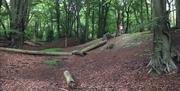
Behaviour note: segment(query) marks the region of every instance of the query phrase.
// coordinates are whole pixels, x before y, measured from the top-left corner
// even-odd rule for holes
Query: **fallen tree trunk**
[[[107,43],[107,41],[105,40],[103,41],[97,41],[96,43],[89,46],[81,50],[81,52],[87,52],[94,49],[99,47]]]
[[[18,49],[8,48],[0,47],[0,51],[3,51],[14,52],[26,54],[37,55],[45,55],[58,56],[69,56],[73,54],[70,52],[50,52],[36,51],[26,50]]]
[[[34,41],[30,41],[26,40],[25,42],[24,40],[24,44],[35,47],[41,46],[41,44],[33,42]]]
[[[69,71],[64,71],[64,76],[66,80],[68,87],[72,89],[72,88],[76,88],[77,86],[77,85],[75,81]]]
[[[87,54],[88,51],[92,50],[101,46],[107,43],[107,41],[105,40],[103,41],[97,41],[96,43],[89,46],[79,51],[77,50],[73,51],[72,54],[75,55],[83,56]]]

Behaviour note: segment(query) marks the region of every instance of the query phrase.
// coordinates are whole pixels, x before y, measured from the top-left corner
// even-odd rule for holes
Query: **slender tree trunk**
[[[140,28],[140,32],[143,32],[144,30],[144,21],[143,8],[143,3],[144,5],[143,0],[141,0],[141,4],[140,15],[141,24],[142,24]]]
[[[122,20],[121,19],[121,12],[119,8],[117,10],[117,18],[116,25],[117,29],[116,32],[116,36],[119,34],[120,30],[119,26]]]
[[[0,0],[0,10],[1,12],[2,1],[3,0]]]
[[[86,1],[87,9],[86,7],[85,20],[85,43],[88,39],[88,35],[89,27],[89,18],[90,12],[89,1]]]
[[[145,0],[146,13],[147,15],[146,14],[147,17],[148,22],[150,19],[149,9],[148,2],[149,1]]]
[[[102,37],[102,30],[101,32],[102,28],[102,21],[101,23],[102,19],[102,12],[101,14],[102,10],[102,1],[100,0],[99,2],[98,11],[99,9],[98,14],[98,26],[97,35],[98,39],[100,37]]]
[[[126,10],[127,18],[126,23],[126,27],[125,31],[126,29],[125,33],[127,33],[129,29],[129,17],[130,19],[129,15],[130,17],[129,12],[129,8],[127,12]]]
[[[38,32],[39,26],[39,22],[36,20],[34,23],[33,36],[33,40],[36,41],[38,37]]]
[[[171,72],[177,69],[177,68],[174,62],[173,61],[172,52],[173,54],[172,48],[171,37],[169,29],[167,25],[167,19],[168,19],[166,11],[166,0],[153,0],[153,8],[154,18],[156,18],[156,24],[154,26],[154,42],[153,53],[152,58],[148,66],[150,69],[149,73],[150,72],[155,72],[159,74]]]
[[[95,12],[93,8],[92,15],[92,20],[91,18],[92,24],[92,38],[94,38],[95,32]]]
[[[103,19],[104,24],[103,22],[103,28],[102,26],[103,30],[102,28],[103,32],[103,36],[107,31],[107,24],[108,14],[110,6],[110,2],[109,2],[105,5],[104,14],[104,21]]]
[[[176,2],[176,27],[180,29],[180,0],[176,0],[175,4]]]
[[[60,37],[60,7],[59,3],[60,1],[59,0],[55,0],[55,5],[56,15],[56,19],[57,27],[58,37]]]
[[[80,36],[79,35],[81,34],[79,34],[81,30],[80,31],[81,27],[80,16],[79,12],[80,13],[81,12],[77,11],[77,31],[76,35],[79,40]]]

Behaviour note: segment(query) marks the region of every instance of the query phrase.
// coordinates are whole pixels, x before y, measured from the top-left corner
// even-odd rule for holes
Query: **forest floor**
[[[62,56],[58,57],[52,56],[46,56],[28,55],[16,53],[4,52],[0,51],[0,91],[180,91],[180,72],[158,76],[156,75],[151,75],[147,74],[147,69],[146,67],[150,59],[151,52],[152,48],[152,35],[149,33],[139,33],[137,34],[127,35],[123,35],[119,37],[112,39],[107,42],[110,44],[112,43],[116,46],[112,49],[106,49],[105,46],[97,49],[90,52],[86,56],[82,57],[78,56]],[[74,76],[78,84],[78,89],[68,90],[66,83],[63,73],[65,70],[69,70]],[[56,59],[60,61],[57,65],[47,65],[42,62],[46,61],[52,59]],[[176,32],[176,46],[180,52],[180,32]],[[65,49],[63,50],[67,51],[83,47],[86,45],[77,46]],[[150,37],[142,37],[145,35]],[[177,67],[180,67],[179,63]]]

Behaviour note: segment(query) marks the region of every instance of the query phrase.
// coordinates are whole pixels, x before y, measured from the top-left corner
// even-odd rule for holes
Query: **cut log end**
[[[72,74],[68,71],[64,71],[64,76],[66,80],[67,84],[69,88],[73,89],[77,88],[77,84],[73,78]]]

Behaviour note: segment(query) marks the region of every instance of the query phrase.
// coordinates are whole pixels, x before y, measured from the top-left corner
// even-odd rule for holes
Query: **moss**
[[[64,50],[60,48],[47,48],[49,49],[44,49],[40,51],[47,52],[60,52]]]
[[[51,59],[44,61],[41,63],[48,65],[54,66],[59,64],[60,61],[57,59]]]

